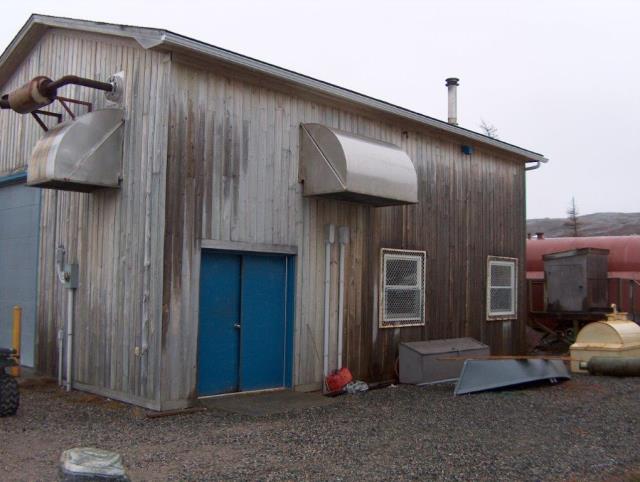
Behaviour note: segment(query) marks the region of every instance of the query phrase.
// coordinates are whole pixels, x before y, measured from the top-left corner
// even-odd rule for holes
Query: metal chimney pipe
[[[459,78],[452,77],[446,79],[446,84],[448,91],[448,123],[454,125],[458,125],[457,118],[457,88],[459,84]]]

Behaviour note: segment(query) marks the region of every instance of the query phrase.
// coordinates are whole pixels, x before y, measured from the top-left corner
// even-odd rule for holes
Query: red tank
[[[635,279],[640,281],[640,236],[603,236],[599,237],[576,237],[535,239],[527,240],[527,279],[540,279],[544,278],[543,255],[550,253],[588,247],[605,249],[609,250],[608,264],[609,278]]]

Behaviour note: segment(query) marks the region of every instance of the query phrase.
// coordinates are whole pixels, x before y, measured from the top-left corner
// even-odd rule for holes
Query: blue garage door
[[[10,347],[12,338],[12,307],[19,304],[23,310],[21,365],[33,366],[34,360],[36,304],[36,291],[40,205],[40,190],[19,184],[0,187],[0,346]]]
[[[198,372],[197,389],[200,396],[212,395],[231,392],[264,389],[290,386],[293,321],[293,285],[294,261],[292,257],[278,255],[244,254],[209,251],[203,251],[201,269],[200,292],[200,312],[198,346]]]

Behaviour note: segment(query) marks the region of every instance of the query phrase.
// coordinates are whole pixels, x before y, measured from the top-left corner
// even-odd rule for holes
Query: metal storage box
[[[490,350],[488,346],[472,338],[456,338],[454,339],[447,339],[401,343],[399,347],[399,375],[400,383],[413,384],[428,384],[454,380],[458,379],[465,360],[441,360],[447,357],[473,357],[490,355]]]
[[[587,373],[586,367],[580,367],[583,363],[588,362],[593,356],[620,357],[640,357],[640,327],[634,321],[618,320],[599,321],[588,324],[579,332],[575,343],[570,347],[572,372]]]
[[[608,308],[607,278],[609,249],[582,248],[543,255],[547,298],[547,308],[549,312],[585,312],[597,310],[603,310]]]

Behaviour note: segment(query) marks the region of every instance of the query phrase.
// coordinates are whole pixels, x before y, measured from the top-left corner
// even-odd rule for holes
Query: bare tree
[[[497,139],[499,138],[498,134],[498,130],[494,125],[487,123],[483,118],[480,125],[479,126],[482,132],[483,133],[487,136],[491,138]]]
[[[579,216],[579,212],[573,196],[571,202],[567,211],[567,220],[564,225],[568,227],[575,238],[579,236],[579,228],[581,224],[578,218]]]

